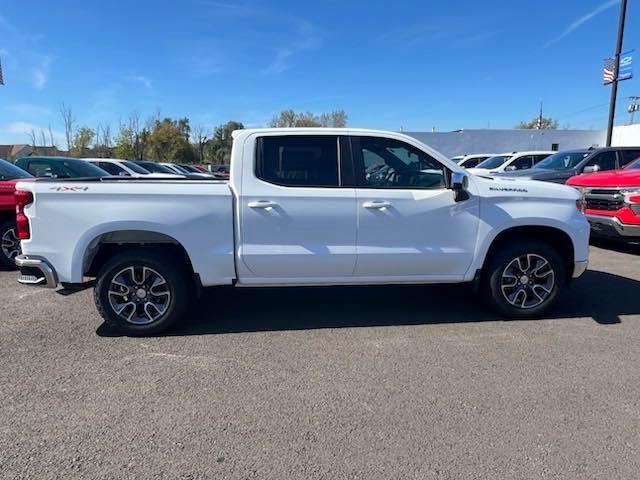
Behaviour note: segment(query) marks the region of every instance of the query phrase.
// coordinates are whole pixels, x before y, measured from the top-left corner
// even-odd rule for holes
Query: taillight
[[[30,238],[30,227],[28,219],[24,212],[25,207],[33,202],[33,195],[30,191],[15,190],[16,212],[16,225],[19,239],[25,240]]]

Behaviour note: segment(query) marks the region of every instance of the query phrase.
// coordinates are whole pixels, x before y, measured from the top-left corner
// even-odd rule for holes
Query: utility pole
[[[615,57],[615,77],[612,83],[612,87],[609,111],[606,146],[611,146],[617,97],[618,85],[619,81],[618,78],[620,63],[620,56],[622,52],[623,41],[625,24],[627,7],[627,0],[621,0],[616,52]]]
[[[638,103],[638,100],[640,100],[640,96],[630,96],[629,98],[631,101],[628,110],[630,114],[630,125],[634,125],[634,120],[635,112],[640,111],[640,103]]]

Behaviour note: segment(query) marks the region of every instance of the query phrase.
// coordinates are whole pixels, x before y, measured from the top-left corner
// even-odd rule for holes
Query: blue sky
[[[210,128],[233,118],[251,126],[263,126],[274,113],[287,108],[320,112],[343,108],[349,115],[349,126],[416,131],[467,128],[512,128],[518,121],[536,116],[540,99],[544,99],[545,113],[574,128],[605,128],[610,88],[601,86],[602,59],[614,53],[619,5],[618,0],[592,0],[398,1],[271,1],[195,0],[151,2],[140,0],[98,2],[33,0],[0,3],[0,53],[6,85],[0,88],[0,143],[27,143],[26,130],[50,127],[61,138],[60,104],[70,105],[79,124],[91,126],[110,124],[112,130],[134,110],[144,117],[160,111],[163,116],[189,116],[192,124]],[[640,4],[640,0],[630,0],[625,49],[637,48],[636,73],[640,71]],[[628,122],[626,95],[640,95],[640,82],[637,78],[621,83],[618,123]]]

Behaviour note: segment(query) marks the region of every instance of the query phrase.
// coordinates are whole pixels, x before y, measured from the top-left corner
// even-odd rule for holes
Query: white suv
[[[491,175],[504,172],[508,172],[527,169],[530,169],[542,160],[555,153],[552,151],[527,151],[525,152],[513,152],[496,155],[489,158],[477,165],[477,167],[467,169],[470,173],[478,175]]]

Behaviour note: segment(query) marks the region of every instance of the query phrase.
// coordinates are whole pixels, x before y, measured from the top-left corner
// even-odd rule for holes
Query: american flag
[[[604,60],[603,79],[604,85],[612,84],[615,79],[616,75],[615,70],[616,72],[616,62],[614,58],[609,58]]]

